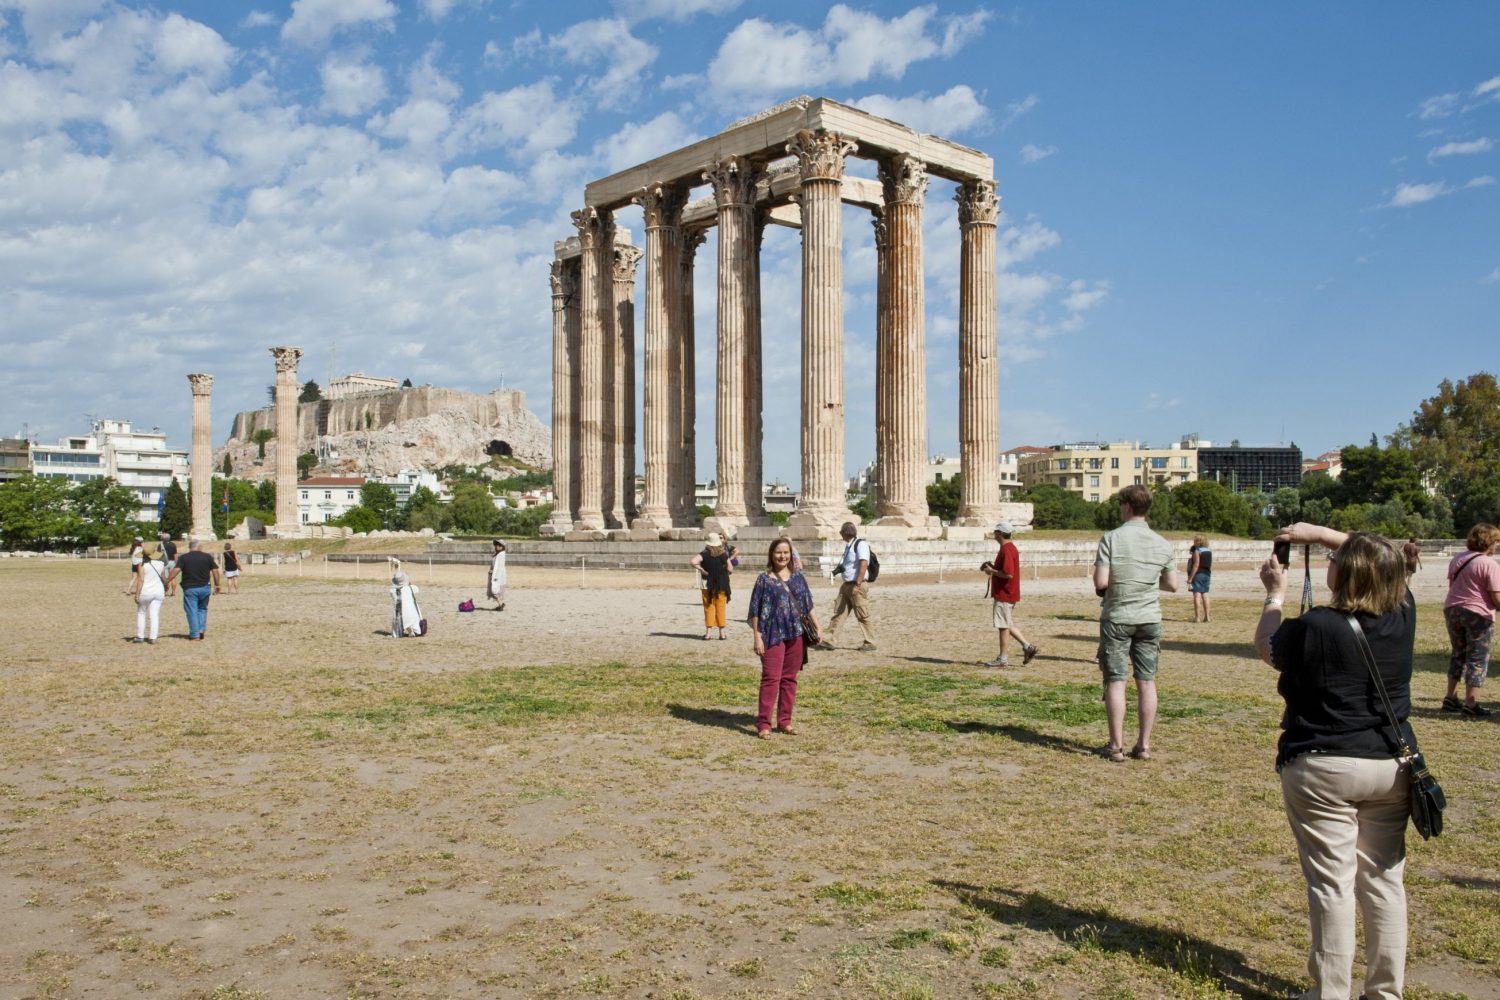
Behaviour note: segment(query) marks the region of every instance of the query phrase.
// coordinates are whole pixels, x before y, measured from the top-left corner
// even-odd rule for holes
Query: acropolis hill
[[[496,455],[545,469],[551,466],[550,431],[526,406],[523,391],[499,390],[483,394],[426,385],[408,388],[366,392],[344,398],[298,404],[296,454],[314,452],[328,459],[318,467],[329,472],[388,476],[407,469],[435,469],[450,464],[479,465]],[[213,453],[214,470],[220,469],[225,454],[229,454],[235,474],[256,479],[274,475],[277,439],[266,444],[267,459],[260,464],[253,436],[260,429],[275,431],[275,406],[236,414],[229,439]]]

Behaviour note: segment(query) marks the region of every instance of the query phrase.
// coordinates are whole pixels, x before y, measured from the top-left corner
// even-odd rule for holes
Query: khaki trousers
[[[865,641],[873,645],[875,641],[874,631],[870,619],[870,607],[868,597],[868,583],[864,582],[857,584],[845,581],[841,584],[832,617],[823,635],[824,640],[830,642],[845,618],[851,612],[859,624]]]
[[[1401,1000],[1407,939],[1407,912],[1403,881],[1405,858],[1405,830],[1409,817],[1409,781],[1406,771],[1392,758],[1372,760],[1323,754],[1302,754],[1284,768],[1281,774],[1284,801],[1308,889],[1311,937],[1308,971],[1315,985],[1303,995],[1304,1000],[1347,1000],[1351,995],[1352,969],[1356,946],[1355,927],[1356,901],[1364,919],[1366,971],[1363,993],[1371,1000]]]

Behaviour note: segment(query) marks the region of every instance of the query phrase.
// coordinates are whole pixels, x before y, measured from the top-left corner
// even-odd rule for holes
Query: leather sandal
[[[1107,761],[1114,763],[1119,763],[1123,762],[1127,759],[1122,747],[1116,746],[1107,746],[1103,752],[1103,755]]]
[[[1149,749],[1136,746],[1130,751],[1129,756],[1133,759],[1144,761],[1148,761],[1152,759],[1152,755]]]
[[[772,739],[771,729],[758,729],[757,734],[759,739],[768,741]]]

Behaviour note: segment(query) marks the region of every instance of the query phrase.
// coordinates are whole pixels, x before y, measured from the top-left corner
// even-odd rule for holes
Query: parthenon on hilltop
[[[992,159],[985,154],[827,99],[802,97],[742,120],[716,135],[586,185],[584,208],[572,214],[578,235],[557,243],[552,267],[554,476],[557,502],[549,533],[594,540],[617,528],[622,538],[657,539],[694,526],[695,430],[693,267],[707,229],[718,226],[716,455],[719,504],[707,525],[746,536],[768,522],[762,503],[762,362],[760,316],[760,246],[766,223],[801,228],[802,245],[800,457],[802,497],[788,530],[793,537],[830,538],[850,515],[845,498],[842,234],[841,203],[871,211],[877,250],[876,515],[883,534],[938,538],[942,528],[929,514],[925,498],[926,428],[922,219],[929,174],[954,181],[961,238],[959,328],[959,424],[962,496],[958,523],[971,533],[1000,515],[995,245],[998,204]],[[635,511],[635,273],[644,258],[644,498]],[[630,203],[642,206],[645,223],[644,251],[615,230],[614,212]],[[879,181],[845,175],[845,158],[852,155],[876,162]],[[689,201],[690,191],[707,182],[713,197]]]

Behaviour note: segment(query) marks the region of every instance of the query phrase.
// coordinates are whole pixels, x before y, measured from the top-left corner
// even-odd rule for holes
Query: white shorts
[[[998,601],[993,601],[993,624],[996,629],[1007,629],[1012,628],[1014,603]]]
[[[229,570],[224,572],[225,578],[237,578],[240,574],[240,570]]]

